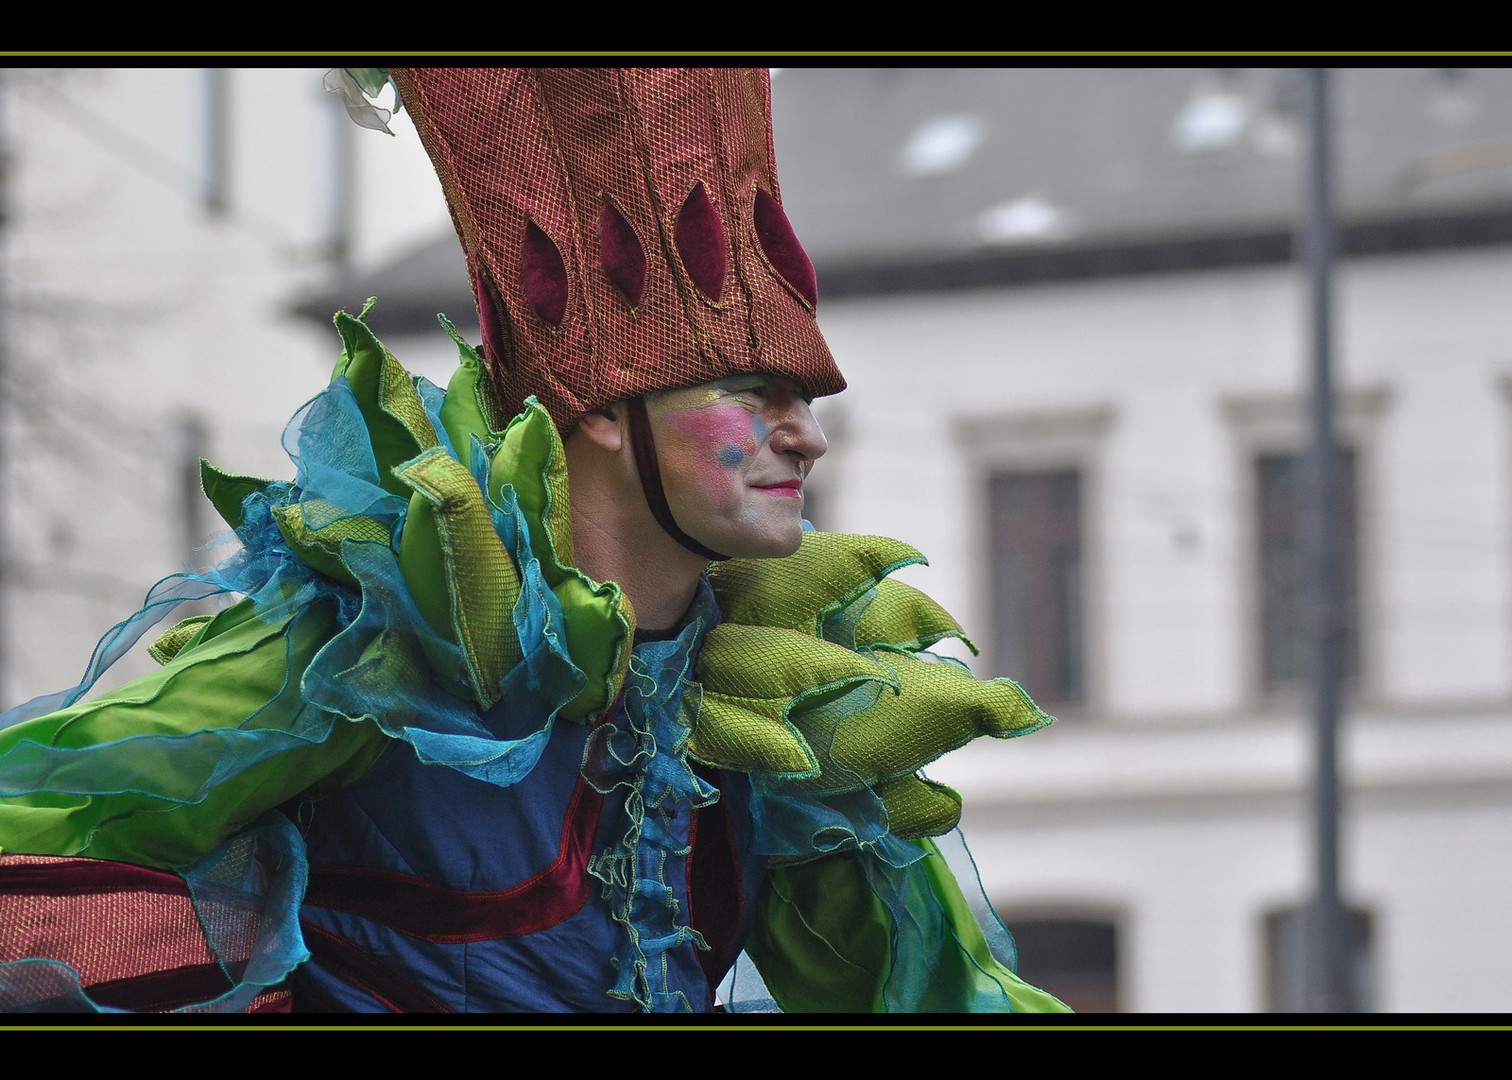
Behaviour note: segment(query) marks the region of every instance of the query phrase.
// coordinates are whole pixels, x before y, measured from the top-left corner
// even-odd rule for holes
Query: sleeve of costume
[[[759,899],[756,924],[747,948],[777,1006],[788,1012],[907,1013],[1048,1012],[1069,1011],[1057,998],[1022,981],[1012,969],[1011,940],[989,911],[981,923],[937,846],[930,840],[914,842],[927,856],[900,871],[862,855],[833,855],[807,863],[773,869]],[[983,922],[998,940],[991,947]]]
[[[1007,738],[1032,732],[1051,722],[1010,679],[977,680],[964,665],[928,651],[943,638],[966,639],[952,617],[924,594],[887,576],[901,566],[924,561],[920,553],[895,539],[810,532],[796,555],[778,561],[732,560],[710,571],[727,622],[711,631],[700,661],[702,708],[689,745],[704,762],[752,772],[752,808],[759,848],[772,862],[747,951],[779,1008],[793,1011],[860,1012],[1059,1011],[1065,1005],[1017,979],[1012,941],[985,902],[963,843],[955,874],[932,838],[953,832],[961,814],[960,796],[920,772],[926,764],[980,736]],[[964,874],[977,897],[968,904],[956,874]]]
[[[494,429],[479,384],[479,358],[460,338],[461,364],[446,392],[407,374],[356,316],[336,317],[345,348],[329,386],[303,408],[285,432],[285,447],[298,468],[294,481],[267,481],[203,468],[206,494],[236,531],[242,549],[219,568],[159,582],[141,611],[106,634],[81,684],[0,716],[0,1011],[112,1011],[112,999],[154,1011],[234,1011],[258,1004],[305,956],[297,921],[305,874],[302,839],[285,818],[265,812],[297,796],[353,782],[394,742],[406,741],[420,760],[505,786],[532,771],[558,719],[582,722],[614,701],[628,659],[632,613],[617,586],[596,584],[572,568],[565,456],[552,419],[534,402],[502,432]],[[85,697],[106,668],[178,603],[219,594],[246,597],[220,614],[183,620],[151,646],[161,669],[86,702]],[[165,971],[219,970],[231,988],[164,1001]],[[129,975],[96,956],[102,933],[138,942]],[[137,913],[103,931],[100,910]],[[157,932],[172,948],[149,949],[147,938]]]
[[[245,600],[198,630],[197,639],[159,670],[86,702],[0,730],[0,756],[5,798],[0,803],[0,851],[91,856],[166,868],[190,865],[261,814],[320,782],[337,782],[369,765],[388,742],[372,723],[347,721],[307,707],[300,696],[300,674],[335,631],[334,604],[319,601],[274,617],[256,614]]]

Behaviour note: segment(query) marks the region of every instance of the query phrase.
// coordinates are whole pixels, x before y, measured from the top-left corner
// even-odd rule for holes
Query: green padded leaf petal
[[[408,497],[409,489],[391,473],[393,469],[438,443],[438,438],[421,402],[412,377],[385,349],[362,320],[342,311],[334,320],[345,345],[332,377],[345,376],[367,424],[381,485],[392,494]]]
[[[890,831],[905,839],[942,835],[956,827],[961,817],[962,803],[960,795],[949,787],[919,776],[909,775],[876,785],[876,791],[887,811]]]
[[[945,638],[957,638],[966,643],[973,653],[977,651],[955,619],[944,608],[923,592],[905,583],[889,579],[878,583],[876,595],[866,607],[856,624],[854,635],[857,647],[916,651],[927,648]]]
[[[782,716],[787,702],[774,700],[757,702],[704,690],[697,724],[688,741],[688,753],[700,762],[714,767],[744,771],[760,771],[792,779],[806,778],[818,775],[818,760],[800,733]]]
[[[545,530],[532,529],[531,546],[551,585],[572,572],[573,555],[568,480],[564,449],[555,426],[546,410],[533,398],[529,398],[521,414],[511,421],[492,456],[492,497],[499,502],[501,489],[506,483],[513,486],[518,503],[529,521],[545,524]]]
[[[201,614],[188,617],[176,623],[156,639],[147,651],[152,659],[161,665],[171,662],[189,642],[199,636],[201,631],[212,621],[213,615]]]
[[[499,434],[494,425],[493,411],[490,400],[484,391],[481,360],[476,352],[458,333],[443,315],[439,319],[459,348],[459,365],[449,381],[440,414],[441,422],[459,459],[470,466],[472,437],[476,436],[484,443],[495,442]]]
[[[216,510],[232,529],[239,528],[243,519],[243,503],[248,495],[264,490],[272,481],[248,476],[225,473],[206,460],[200,459],[201,487]]]
[[[346,567],[341,557],[341,542],[348,539],[380,543],[386,546],[391,542],[391,531],[376,519],[366,515],[347,515],[335,504],[325,500],[309,500],[296,505],[274,506],[271,511],[274,522],[292,549],[314,569],[353,588],[358,588],[357,580]]]
[[[702,702],[688,748],[700,761],[726,768],[773,773],[791,779],[816,779],[821,775],[822,759],[790,716],[810,702],[831,700],[862,684],[879,684],[890,689],[897,687],[887,667],[857,653],[792,630],[726,623],[709,630],[694,673],[702,686]]]
[[[493,452],[491,494],[498,500],[506,483],[512,487],[521,510],[531,525],[530,545],[541,565],[543,576],[564,608],[568,654],[589,679],[583,691],[562,709],[561,716],[577,723],[610,708],[624,680],[633,639],[634,612],[617,583],[597,583],[573,566],[572,533],[565,454],[559,434],[547,411],[532,397],[521,414],[512,421]]]
[[[781,701],[785,707],[792,701],[827,690],[847,687],[863,682],[883,683],[894,688],[897,684],[888,667],[851,650],[797,632],[774,627],[724,623],[709,631],[695,669],[695,676],[707,692],[748,700]]]
[[[914,773],[924,765],[982,735],[1003,738],[1025,734],[1051,722],[1011,679],[980,681],[956,664],[926,662],[905,654],[890,656],[902,688],[897,696],[885,695],[869,708],[840,722],[830,751],[836,763],[869,784]]]
[[[482,492],[470,471],[439,445],[396,469],[396,475],[415,490],[401,543],[400,566],[417,602],[427,589],[436,591],[431,580],[438,545],[446,577],[444,597],[449,600],[447,623],[433,628],[452,637],[463,650],[476,699],[485,709],[498,700],[500,681],[523,657],[513,622],[513,610],[521,589],[521,578],[513,559],[496,532]],[[427,597],[421,610],[428,622],[439,616],[434,595]]]
[[[782,559],[733,559],[710,566],[709,577],[726,619],[731,622],[782,627],[817,636],[825,619],[845,608],[901,566],[927,562],[915,548],[887,537],[807,532],[797,553]]]

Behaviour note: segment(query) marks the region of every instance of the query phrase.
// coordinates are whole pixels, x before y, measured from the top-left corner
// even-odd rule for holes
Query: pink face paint
[[[753,437],[750,413],[738,405],[712,404],[699,407],[669,410],[664,416],[668,424],[686,438],[659,441],[663,455],[683,458],[685,464],[691,465],[708,491],[723,493],[730,490],[733,472],[758,450],[760,443]]]

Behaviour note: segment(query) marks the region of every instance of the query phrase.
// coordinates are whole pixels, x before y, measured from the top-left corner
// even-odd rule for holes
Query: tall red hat
[[[565,432],[584,413],[614,401],[756,370],[789,376],[817,397],[846,387],[815,322],[816,277],[781,207],[771,133],[769,77],[765,69],[522,69],[403,68],[390,71],[442,182],[475,288],[487,362],[504,415],[513,415],[533,393]]]

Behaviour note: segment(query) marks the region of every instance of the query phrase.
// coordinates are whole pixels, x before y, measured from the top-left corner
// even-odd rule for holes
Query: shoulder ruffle
[[[1031,732],[1051,722],[1011,679],[978,680],[962,665],[926,652],[945,637],[969,641],[953,618],[925,594],[887,576],[903,566],[924,561],[922,555],[902,542],[881,537],[808,532],[797,554],[780,560],[730,560],[709,572],[726,621],[710,633],[698,664],[704,699],[689,751],[709,764],[761,773],[770,804],[804,805],[819,801],[860,815],[869,833],[878,827],[904,838],[939,835],[953,829],[960,817],[960,797],[952,790],[918,775],[924,765],[980,736],[1011,737]],[[847,846],[834,832],[833,813],[816,809],[809,836],[789,835],[787,855],[800,856]]]

